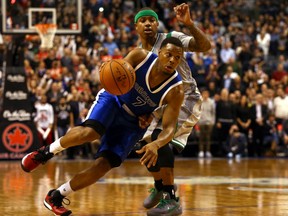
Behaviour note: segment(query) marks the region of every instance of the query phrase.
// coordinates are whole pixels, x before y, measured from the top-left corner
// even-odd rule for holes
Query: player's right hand
[[[140,161],[141,165],[146,165],[148,169],[149,168],[152,166],[155,166],[158,158],[158,146],[153,143],[149,143],[141,148],[141,149],[136,151],[136,153],[141,154],[145,153],[144,154],[141,158]]]

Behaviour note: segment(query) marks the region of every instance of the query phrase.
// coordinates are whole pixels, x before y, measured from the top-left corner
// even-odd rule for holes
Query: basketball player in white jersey
[[[169,33],[158,33],[158,16],[154,11],[149,8],[142,8],[135,16],[134,20],[136,30],[140,38],[142,48],[157,53],[162,41],[166,38],[171,36],[180,39],[184,47],[184,51],[201,52],[207,51],[212,47],[207,37],[195,24],[191,18],[188,4],[184,3],[175,7],[174,8],[178,22],[181,22],[190,32],[192,36],[189,36],[181,32],[173,31]],[[160,203],[157,207],[149,210],[147,214],[151,216],[156,215],[176,215],[171,213],[171,203],[175,203],[173,200],[179,201],[175,196],[174,179],[174,155],[172,149],[167,145],[158,150],[158,158],[157,165],[148,169],[154,177],[154,188],[151,189],[151,194],[145,199],[143,204],[145,208],[151,208]],[[198,90],[196,82],[192,75],[191,71],[183,55],[181,62],[177,69],[181,76],[183,81],[185,94],[184,101],[182,105],[178,121],[177,129],[173,139],[170,144],[174,145],[179,152],[183,150],[187,142],[187,140],[194,126],[198,121],[200,117],[202,100],[201,94]],[[161,114],[166,107],[163,107],[153,114],[155,116],[141,143],[143,145],[147,142],[157,139],[158,134],[161,132]],[[163,202],[159,202],[161,199],[165,199],[166,206],[163,207]]]

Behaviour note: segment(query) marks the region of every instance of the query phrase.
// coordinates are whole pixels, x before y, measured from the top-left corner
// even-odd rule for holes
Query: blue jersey
[[[135,116],[139,116],[145,114],[151,113],[158,107],[162,106],[164,98],[171,89],[176,86],[182,84],[182,80],[180,76],[177,71],[168,79],[157,87],[158,88],[151,89],[149,83],[149,77],[152,68],[156,61],[158,56],[150,51],[146,58],[135,68],[136,76],[136,81],[134,87],[126,94],[117,97],[121,103],[124,103]]]
[[[139,121],[138,116],[152,113],[157,107],[161,106],[165,97],[170,89],[183,83],[177,71],[169,78],[160,85],[154,89],[151,89],[149,85],[149,76],[151,72],[151,69],[155,63],[157,56],[151,52],[147,56],[135,69],[136,71],[136,81],[134,87],[127,94],[119,96],[112,95],[103,89],[99,91],[93,104],[90,109],[83,125],[93,128],[101,135],[103,135],[101,141],[96,157],[100,157],[110,152],[118,156],[121,162],[126,158],[136,142],[142,138],[146,130],[139,127]]]

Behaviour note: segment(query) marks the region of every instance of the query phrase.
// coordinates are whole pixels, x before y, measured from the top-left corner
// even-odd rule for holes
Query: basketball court
[[[287,159],[250,159],[244,158],[240,160],[216,159],[192,159],[178,158],[176,161],[175,182],[178,186],[177,194],[180,195],[183,212],[183,216],[238,216],[242,215],[281,216],[287,215],[288,207],[288,184]],[[73,215],[84,216],[106,216],[110,215],[137,216],[146,216],[146,211],[142,205],[144,198],[148,195],[148,191],[152,186],[153,181],[144,167],[140,165],[137,159],[129,159],[120,167],[113,170],[97,183],[68,197],[71,203],[68,207],[73,211]],[[45,216],[54,215],[44,207],[43,200],[49,190],[58,186],[70,179],[73,175],[89,166],[92,160],[78,160],[68,161],[56,158],[32,173],[26,173],[21,170],[20,161],[0,163],[1,170],[0,174],[1,184],[0,203],[1,215],[14,215]]]

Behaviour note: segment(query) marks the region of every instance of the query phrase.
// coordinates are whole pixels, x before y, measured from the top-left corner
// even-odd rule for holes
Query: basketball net
[[[40,39],[41,39],[41,43],[40,47],[43,48],[48,48],[48,49],[53,47],[53,42],[57,28],[57,25],[55,24],[39,24],[35,25],[36,30],[39,35]]]

